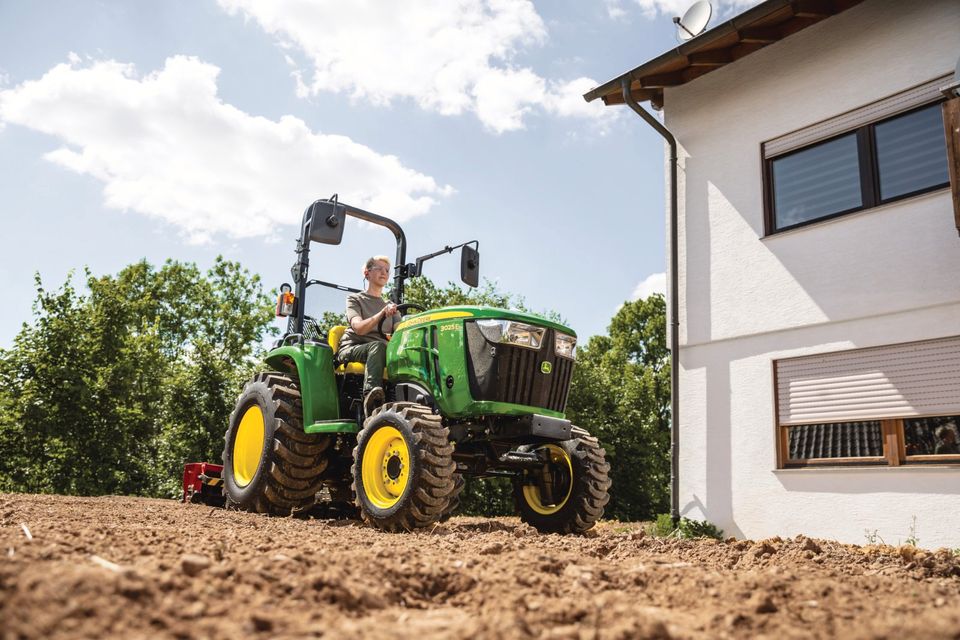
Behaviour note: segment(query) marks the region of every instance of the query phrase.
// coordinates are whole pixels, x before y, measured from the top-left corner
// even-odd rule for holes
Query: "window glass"
[[[881,199],[885,200],[948,183],[948,169],[943,122],[940,105],[936,104],[892,119],[875,126],[876,147]]]
[[[904,430],[905,450],[906,456],[919,455],[960,455],[960,432],[957,427],[960,423],[960,416],[947,417],[917,418],[904,420]]]
[[[882,429],[880,421],[813,424],[788,427],[788,451],[790,460],[825,458],[879,457],[884,455]]]
[[[862,200],[857,139],[856,134],[851,134],[808,148],[772,161],[775,224],[780,229],[863,206]]]

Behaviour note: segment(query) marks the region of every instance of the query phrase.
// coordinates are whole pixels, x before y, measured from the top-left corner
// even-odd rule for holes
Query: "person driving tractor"
[[[348,295],[346,299],[346,315],[348,326],[340,341],[336,357],[338,365],[349,362],[363,362],[365,366],[363,393],[364,416],[369,417],[376,408],[382,405],[385,399],[382,383],[386,361],[387,341],[394,331],[397,309],[396,303],[385,301],[382,296],[383,289],[390,278],[390,260],[386,255],[372,256],[365,262],[362,272],[368,286],[365,291]]]

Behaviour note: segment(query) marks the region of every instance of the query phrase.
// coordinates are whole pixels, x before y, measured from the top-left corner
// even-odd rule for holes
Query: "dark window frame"
[[[840,217],[950,187],[949,175],[946,182],[938,184],[884,199],[880,195],[879,164],[877,154],[875,128],[876,126],[927,108],[942,104],[945,100],[939,99],[896,114],[826,138],[772,157],[766,157],[761,143],[764,221],[765,237],[834,219]],[[773,162],[849,135],[856,133],[860,171],[861,197],[862,205],[784,227],[777,228],[774,203]]]

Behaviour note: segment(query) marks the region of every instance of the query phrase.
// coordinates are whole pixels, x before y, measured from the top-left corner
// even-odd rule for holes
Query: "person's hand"
[[[397,305],[391,302],[392,303],[388,303],[384,309],[385,316],[389,317],[395,315],[397,311]]]

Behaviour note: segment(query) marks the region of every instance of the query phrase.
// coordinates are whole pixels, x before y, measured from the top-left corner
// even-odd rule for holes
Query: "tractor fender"
[[[334,356],[332,348],[327,344],[315,342],[305,342],[302,346],[298,344],[286,344],[271,350],[265,358],[265,362],[274,369],[295,377],[299,382],[303,412],[303,425],[310,425],[316,422],[340,419],[338,394],[334,371]]]

